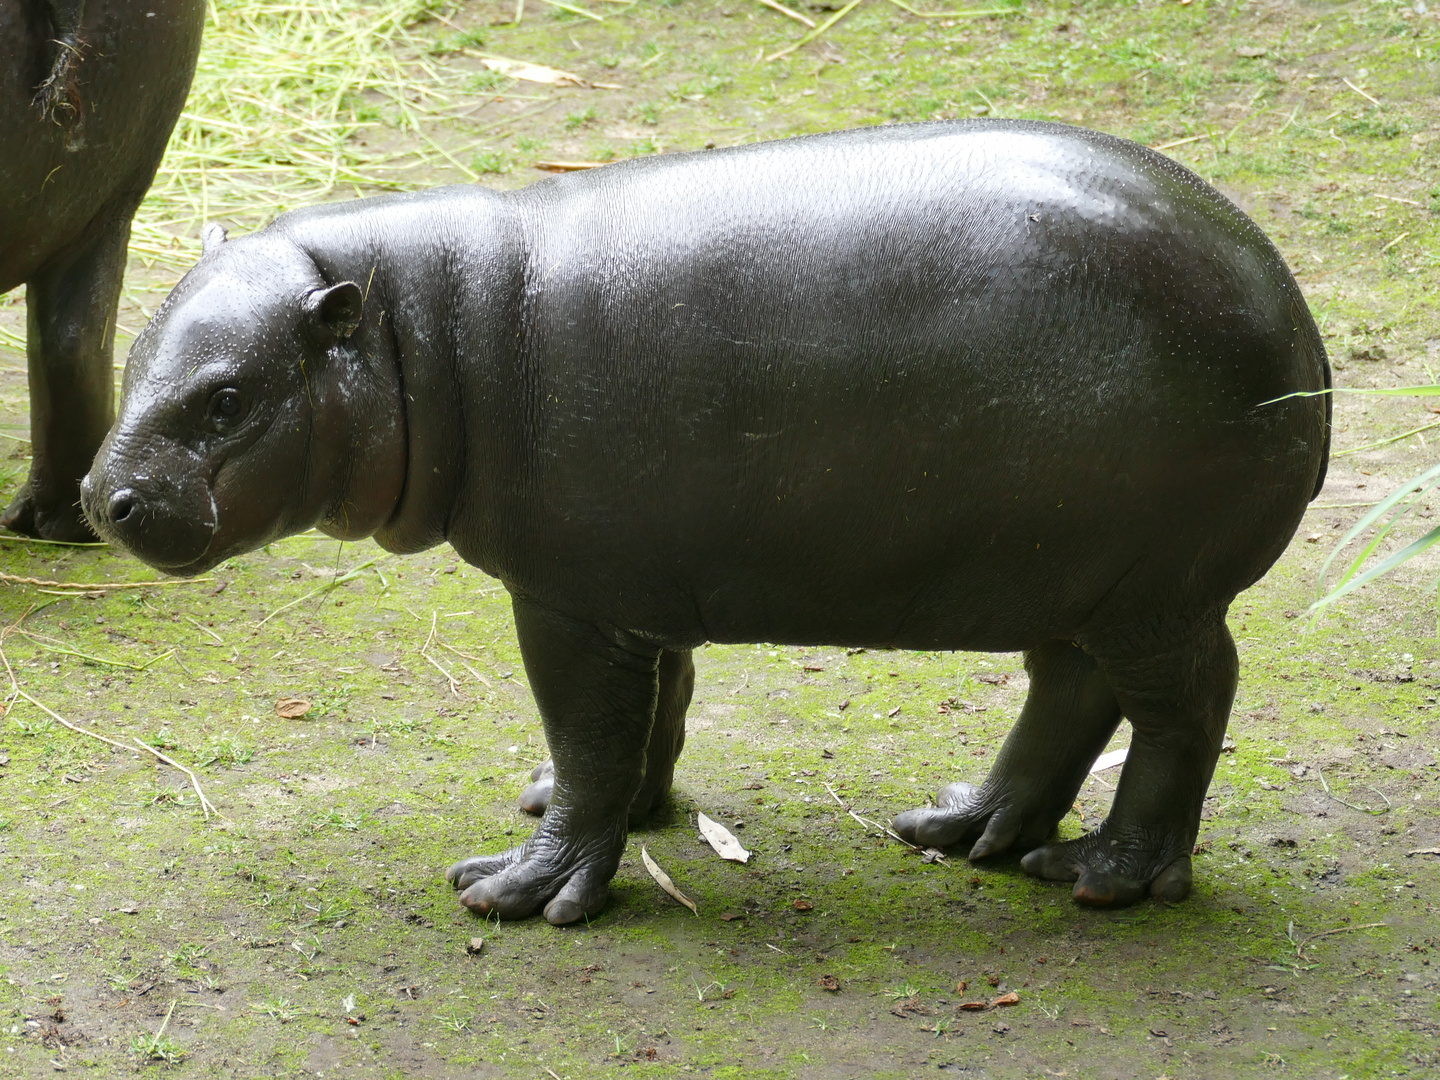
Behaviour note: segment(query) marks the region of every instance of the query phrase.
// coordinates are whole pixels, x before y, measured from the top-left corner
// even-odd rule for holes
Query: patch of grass
[[[130,1050],[144,1061],[157,1062],[169,1065],[176,1065],[186,1056],[183,1047],[173,1038],[167,1035],[152,1035],[138,1034],[131,1039]]]
[[[489,70],[484,70],[469,77],[465,85],[466,91],[485,93],[506,89],[515,83],[514,79],[497,71]]]
[[[275,995],[260,1003],[250,1002],[250,1008],[267,1016],[284,1025],[297,1018],[299,1012],[291,1000],[283,996]]]
[[[471,160],[471,167],[476,173],[495,175],[506,173],[510,171],[512,166],[509,157],[499,151],[483,151],[473,156]]]
[[[253,758],[255,750],[253,746],[242,742],[232,736],[227,735],[208,745],[201,755],[200,767],[218,766],[224,768],[231,768],[250,763]]]

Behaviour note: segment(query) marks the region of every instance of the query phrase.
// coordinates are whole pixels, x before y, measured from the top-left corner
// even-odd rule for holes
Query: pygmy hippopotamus
[[[1031,687],[1021,715],[983,786],[951,785],[935,807],[900,815],[900,835],[941,847],[976,838],[972,858],[1022,844],[1029,873],[1074,882],[1075,899],[1095,906],[1186,895],[1191,851],[1236,687],[1237,660],[1226,609],[1283,551],[1326,470],[1328,417],[1328,383],[1326,354],[1301,294],[1278,252],[1245,214],[1183,167],[1137,144],[1060,124],[978,120],[876,128],[630,161],[504,193],[461,186],[304,209],[230,243],[219,231],[133,347],[118,418],[83,485],[85,511],[100,533],[161,570],[185,575],[308,526],[408,553],[443,542],[508,587],[522,655],[555,765],[544,821],[521,847],[459,862],[447,872],[472,910],[569,923],[600,910],[626,841],[628,810],[647,808],[668,792],[694,679],[690,650],[706,641],[1024,652]],[[1045,844],[1123,715],[1134,735],[1108,820],[1082,839]]]
[[[198,53],[205,11],[205,0],[148,0],[144,3],[85,0],[0,0],[0,294],[26,284],[32,456],[28,482],[0,518],[0,524],[30,535],[67,541],[95,539],[79,509],[79,484],[113,419],[113,341],[131,219],[150,185],[187,94]]]

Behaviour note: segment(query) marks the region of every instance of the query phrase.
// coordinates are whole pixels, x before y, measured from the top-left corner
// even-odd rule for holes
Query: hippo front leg
[[[28,481],[0,517],[0,526],[45,539],[79,542],[96,539],[79,508],[79,487],[113,419],[113,342],[132,206],[127,204],[120,212],[105,211],[92,225],[85,241],[53,258],[27,281],[27,339],[32,455]]]
[[[460,899],[470,909],[511,919],[528,916],[543,905],[546,920],[560,926],[600,912],[626,842],[628,812],[645,776],[645,753],[656,711],[660,652],[619,633],[608,633],[517,595],[513,603],[519,645],[554,762],[554,786],[544,818],[528,842],[501,854],[467,859],[451,867],[446,876],[462,892]]]
[[[659,689],[655,720],[646,749],[644,780],[629,810],[629,826],[633,829],[642,823],[668,799],[673,780],[674,768],[685,742],[685,717],[694,689],[695,672],[690,650],[664,650],[660,657],[658,675]],[[531,776],[531,782],[522,793],[518,805],[523,812],[539,815],[545,813],[554,789],[554,762],[552,758],[536,767]]]
[[[1033,845],[1045,841],[1072,805],[1091,765],[1119,725],[1120,706],[1096,660],[1069,641],[1051,641],[1027,653],[1024,661],[1031,685],[1022,712],[982,786],[956,782],[939,791],[936,807],[903,812],[893,821],[897,833],[914,844],[945,848],[973,839],[968,858],[977,859],[1006,850],[1016,844]]]
[[[1190,854],[1198,831],[1204,797],[1220,753],[1237,682],[1238,664],[1235,645],[1222,619],[1207,623],[1179,646],[1149,657],[1108,657],[1102,648],[1099,661],[1134,732],[1109,816],[1098,829],[1076,840],[1049,845],[1030,852],[1021,862],[1025,871],[1045,879],[1074,881],[1075,901],[1091,906],[1122,906],[1149,895],[1175,902],[1188,894],[1192,877]]]

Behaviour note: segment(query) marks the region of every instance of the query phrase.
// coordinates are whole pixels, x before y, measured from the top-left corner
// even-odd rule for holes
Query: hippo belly
[[[1223,606],[1273,563],[1294,530],[1323,470],[1325,407],[1313,401],[1258,407],[1289,392],[1326,386],[1324,352],[1286,265],[1253,223],[1186,170],[1137,145],[1051,125],[957,124],[882,129],[775,144],[756,154],[701,155],[531,188],[521,195],[528,264],[537,279],[523,301],[531,317],[518,361],[535,380],[535,423],[510,437],[527,447],[526,505],[513,510],[534,532],[507,551],[488,546],[485,527],[467,527],[464,493],[451,542],[532,595],[678,643],[712,640],[1014,650],[1102,625]]]
[[[668,795],[695,680],[691,648],[704,641],[1023,650],[1031,684],[1021,716],[983,785],[951,784],[932,807],[900,814],[894,828],[916,844],[967,845],[973,859],[1021,845],[1029,873],[1073,882],[1077,901],[1104,906],[1188,893],[1191,849],[1237,685],[1238,661],[1224,618],[1231,601],[1278,558],[1323,478],[1328,448],[1328,396],[1329,370],[1317,330],[1286,264],[1252,221],[1194,175],[1143,146],[1061,125],[1008,120],[887,127],[628,162],[502,194],[464,187],[299,210],[236,242],[211,231],[206,252],[135,344],[120,413],[83,487],[86,513],[102,533],[167,571],[188,573],[312,524],[404,553],[446,541],[509,588],[522,655],[553,756],[521,801],[546,817],[524,846],[459,862],[448,873],[474,911],[573,922],[603,907],[628,827]],[[1078,841],[1047,842],[1122,717],[1134,732],[1110,818]]]

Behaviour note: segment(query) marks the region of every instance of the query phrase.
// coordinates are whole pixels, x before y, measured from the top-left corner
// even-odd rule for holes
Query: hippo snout
[[[81,482],[81,505],[87,519],[101,537],[124,548],[149,565],[169,572],[184,572],[204,559],[214,539],[216,523],[213,505],[206,491],[188,491],[165,481],[147,481],[137,477],[108,482],[104,470],[98,464]]]

